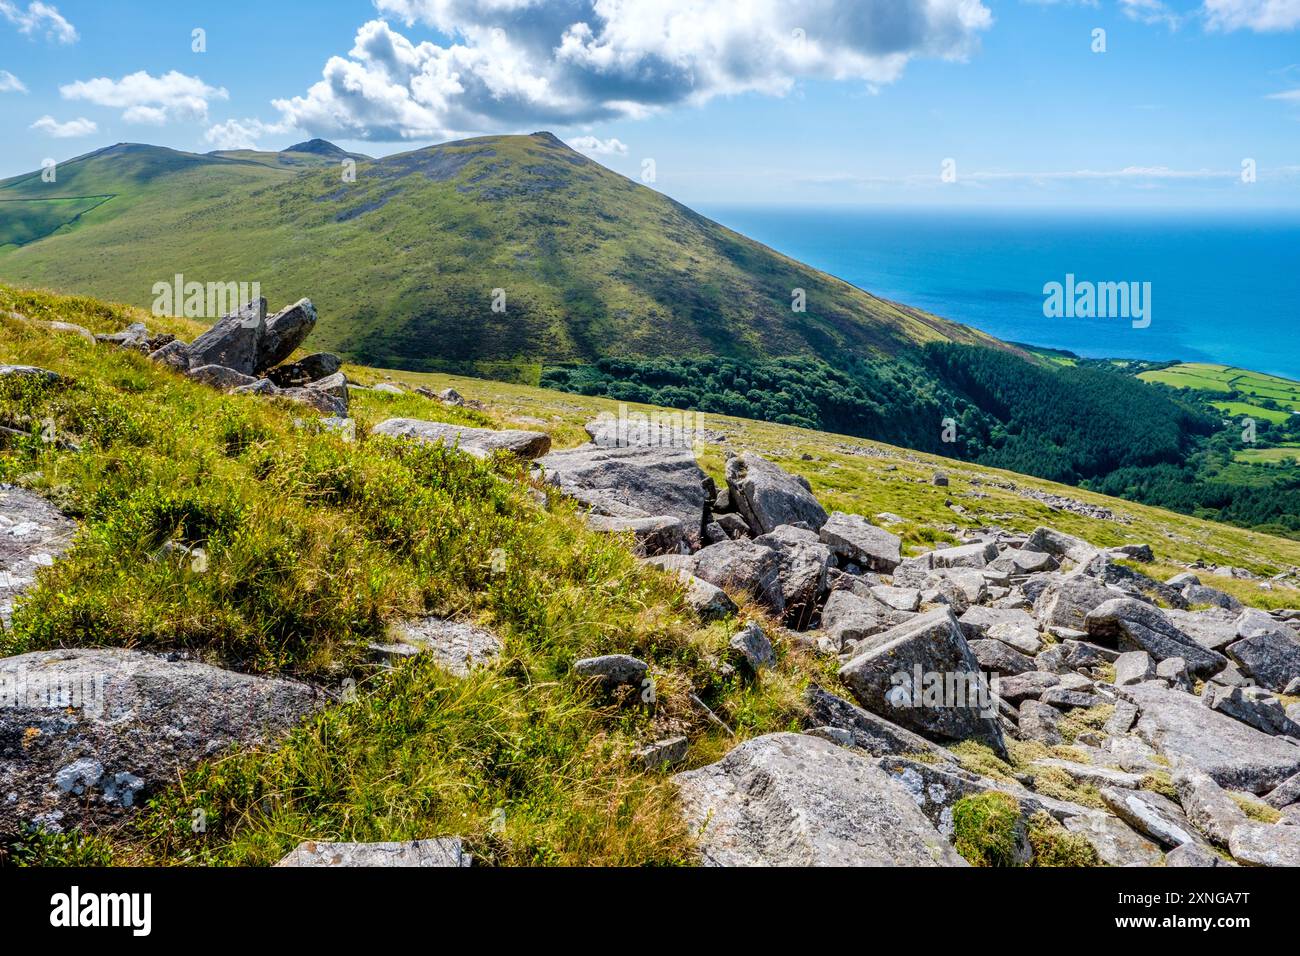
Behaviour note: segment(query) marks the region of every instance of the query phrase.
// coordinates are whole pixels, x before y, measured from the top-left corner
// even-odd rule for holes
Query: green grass
[[[1276,447],[1264,448],[1249,448],[1238,451],[1233,456],[1235,461],[1250,464],[1269,464],[1278,463],[1288,459],[1300,461],[1300,443],[1285,443]]]
[[[1244,402],[1236,401],[1213,401],[1209,404],[1235,418],[1248,417],[1262,419],[1278,424],[1285,423],[1291,416],[1290,412],[1265,408]]]
[[[1286,422],[1290,412],[1300,412],[1300,383],[1280,377],[1230,366],[1207,363],[1185,363],[1157,370],[1141,372],[1137,377],[1149,382],[1158,382],[1178,388],[1186,388],[1224,396],[1236,393],[1246,399],[1242,401],[1210,401],[1214,406],[1235,415],[1250,415],[1276,422]],[[1262,400],[1272,399],[1286,411],[1263,408],[1249,401],[1250,397]]]
[[[736,618],[704,626],[690,611],[674,577],[639,565],[621,541],[591,534],[566,501],[534,504],[523,468],[367,436],[370,424],[394,415],[503,427],[540,419],[558,448],[585,441],[582,423],[618,403],[499,382],[348,366],[354,379],[454,387],[486,410],[456,410],[413,394],[355,393],[356,443],[295,423],[310,416],[299,406],[218,394],[150,363],[148,359],[0,319],[0,360],[52,367],[70,380],[60,388],[3,384],[0,424],[31,433],[0,453],[0,481],[13,481],[51,497],[83,523],[75,544],[16,609],[13,629],[0,635],[0,653],[95,644],[188,650],[202,659],[252,672],[292,674],[334,687],[353,679],[358,693],[294,731],[278,746],[207,760],[158,797],[136,823],[89,840],[36,841],[11,849],[23,861],[96,860],[159,863],[270,863],[303,839],[397,839],[459,834],[486,864],[685,863],[694,859],[667,774],[644,772],[631,753],[645,742],[685,732],[691,739],[690,767],[709,763],[749,736],[799,727],[803,691],[813,678],[834,689],[833,667],[797,648],[773,626],[779,663],[754,683],[713,666],[741,619],[765,617],[747,600]],[[911,552],[952,539],[951,528],[989,521],[1021,531],[1045,522],[1102,544],[1148,541],[1166,567],[1201,558],[1264,570],[1300,562],[1300,544],[1004,473],[838,436],[711,415],[705,425],[726,432],[732,447],[757,451],[806,476],[826,506],[861,513],[896,512]],[[385,673],[366,664],[366,646],[404,616],[425,613],[464,615],[499,631],[506,646],[501,663],[460,681],[423,660]],[[190,338],[201,326],[181,320],[159,321],[129,308],[0,288],[0,309],[112,331],[136,319]],[[598,700],[568,672],[574,658],[615,651],[650,660],[657,690],[654,706]],[[1114,509],[1122,523],[1055,512],[1017,491],[1046,490]],[[159,557],[162,544],[174,540],[206,548],[206,572]],[[1233,581],[1234,593],[1255,605],[1294,599],[1295,592]],[[737,732],[734,739],[711,724],[689,695],[695,693]],[[40,441],[41,423],[50,420],[79,453]],[[724,447],[706,443],[701,463],[720,480]],[[963,757],[993,775],[1012,771],[984,752]],[[938,466],[951,477],[948,489],[927,481]],[[202,834],[190,826],[198,809],[207,817]],[[944,504],[949,497],[970,510],[960,517]],[[1078,717],[1078,730],[1093,725],[1100,714]]]

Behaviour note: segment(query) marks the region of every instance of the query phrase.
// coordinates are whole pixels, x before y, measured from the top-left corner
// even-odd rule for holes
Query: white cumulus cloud
[[[9,0],[0,0],[0,15],[16,26],[20,33],[31,36],[42,32],[51,41],[67,44],[75,42],[78,38],[78,33],[71,23],[54,6],[38,1],[29,3],[25,10],[20,5]]]
[[[26,93],[28,88],[13,74],[4,70],[0,70],[0,93],[9,92],[17,92]]]
[[[1228,31],[1247,29],[1257,32],[1281,32],[1295,29],[1300,23],[1300,0],[1204,0],[1204,11],[1209,29]]]
[[[128,122],[160,125],[172,120],[206,120],[210,99],[228,100],[228,92],[223,88],[211,87],[198,78],[174,71],[155,77],[143,70],[115,80],[105,77],[71,83],[60,87],[60,93],[65,99],[86,101],[102,106],[123,109],[123,120]]]
[[[256,119],[232,119],[209,127],[205,135],[206,141],[218,150],[259,149],[259,144],[264,137],[282,135],[290,131],[290,128],[280,124],[268,124]]]
[[[363,24],[348,55],[330,57],[319,80],[300,96],[273,101],[285,122],[318,135],[383,140],[424,138],[449,132],[575,124],[642,116],[682,103],[698,104],[720,96],[756,93],[781,96],[803,77],[855,81],[875,86],[896,81],[913,57],[961,60],[971,53],[993,16],[979,0],[649,0],[374,0],[379,10],[413,25],[419,21],[452,38],[448,45],[412,41],[381,19]]]
[[[30,128],[44,133],[55,138],[72,138],[86,136],[97,132],[98,126],[94,121],[84,118],[79,118],[65,122],[56,121],[52,116],[46,115],[31,124]]]
[[[574,150],[593,155],[626,155],[628,151],[628,146],[616,138],[602,140],[594,136],[581,136],[568,139],[568,143]]]

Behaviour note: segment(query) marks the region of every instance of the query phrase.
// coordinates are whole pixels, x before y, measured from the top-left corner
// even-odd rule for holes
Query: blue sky
[[[1300,209],[1300,0],[1096,0],[1090,3],[972,0],[274,0],[179,4],[141,0],[0,1],[0,177],[121,141],[147,142],[196,151],[251,145],[275,149],[315,135],[375,156],[474,134],[549,129],[616,170],[637,178],[653,159],[656,187],[686,202],[1268,208]],[[205,52],[192,50],[194,29],[204,30]],[[1241,181],[1244,161],[1253,161],[1255,182]],[[1097,29],[1105,30],[1105,52],[1094,52]]]

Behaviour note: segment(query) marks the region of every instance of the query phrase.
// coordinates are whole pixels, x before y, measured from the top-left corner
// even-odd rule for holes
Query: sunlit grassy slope
[[[192,281],[258,281],[272,302],[311,296],[323,315],[315,344],[370,364],[429,370],[477,360],[533,362],[588,361],[598,356],[723,355],[754,357],[814,355],[837,362],[845,349],[864,356],[893,354],[936,339],[997,344],[981,333],[876,297],[780,255],[573,151],[548,134],[477,138],[358,164],[355,182],[344,182],[342,164],[298,165],[303,155],[238,153],[200,156],[145,146],[120,145],[59,166],[57,184],[43,183],[37,174],[0,183],[0,200],[114,195],[69,227],[21,247],[0,245],[0,278],[20,284],[99,296],[149,306],[154,283],[182,273]],[[796,288],[806,295],[806,312],[791,310]]]
[[[0,655],[61,646],[111,645],[183,650],[214,663],[260,673],[287,673],[335,687],[352,677],[358,692],[290,735],[280,746],[205,762],[157,797],[135,822],[90,840],[62,836],[8,849],[14,858],[36,862],[271,863],[304,838],[374,840],[461,835],[480,862],[503,864],[687,863],[695,859],[666,772],[644,770],[634,748],[677,733],[691,737],[688,766],[705,765],[748,736],[800,727],[802,692],[814,680],[836,690],[835,661],[815,658],[767,620],[779,661],[756,682],[717,668],[730,636],[745,619],[766,619],[751,603],[736,617],[704,626],[690,611],[674,578],[638,564],[623,542],[591,534],[570,505],[554,496],[541,508],[528,496],[526,468],[368,436],[369,425],[391,416],[547,430],[560,448],[584,441],[583,424],[614,402],[482,380],[350,366],[354,379],[454,387],[486,408],[463,411],[413,394],[355,393],[356,443],[313,428],[303,407],[214,392],[133,354],[0,318],[0,360],[53,368],[71,381],[64,387],[32,389],[6,381],[0,394],[0,424],[31,433],[0,448],[0,481],[17,482],[52,498],[83,524],[73,549],[42,576],[0,639]],[[900,515],[909,551],[929,547],[978,522],[1025,530],[1043,522],[1101,543],[1148,542],[1163,574],[1197,558],[1270,572],[1300,564],[1300,544],[888,446],[753,421],[707,416],[704,424],[727,440],[702,446],[704,466],[721,478],[724,447],[761,452],[807,478],[827,508]],[[462,681],[423,661],[386,672],[370,667],[366,647],[402,617],[427,612],[466,616],[497,630],[506,642],[503,662]],[[189,337],[202,327],[184,320],[160,321],[134,309],[0,288],[0,309],[112,331],[135,319]],[[594,697],[568,670],[578,657],[619,651],[649,660],[657,689],[653,706],[628,706]],[[1296,606],[1300,593],[1223,577],[1209,579],[1254,604]],[[1117,522],[1053,511],[1023,492],[1051,492],[1113,510]],[[168,539],[205,546],[207,571],[157,556]],[[48,421],[80,451],[40,440]],[[951,477],[947,489],[929,483],[937,467]],[[205,813],[206,831],[191,828],[196,809]],[[730,728],[713,723],[700,701]]]

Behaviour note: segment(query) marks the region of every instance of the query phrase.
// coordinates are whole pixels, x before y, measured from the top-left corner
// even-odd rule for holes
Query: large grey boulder
[[[1275,867],[1300,867],[1300,826],[1290,825],[1255,823],[1240,824],[1233,830],[1229,844],[1229,851],[1236,860],[1249,865]]]
[[[350,843],[305,841],[276,863],[276,867],[469,867],[473,861],[470,855],[464,852],[461,839],[452,837],[404,842]]]
[[[649,668],[646,662],[627,654],[613,654],[579,660],[573,663],[573,671],[581,679],[593,681],[608,692],[623,686],[641,687],[647,678]]]
[[[937,568],[985,568],[989,562],[997,557],[997,545],[991,541],[984,541],[942,549],[931,552],[932,567]]]
[[[258,380],[254,377],[224,366],[212,364],[192,367],[186,373],[189,378],[216,389],[223,391],[253,384]]]
[[[1084,837],[1093,846],[1103,863],[1115,867],[1136,866],[1152,867],[1161,865],[1164,856],[1158,845],[1139,834],[1117,817],[1101,810],[1064,819],[1063,824],[1069,833]]]
[[[1123,650],[1145,650],[1157,661],[1178,657],[1185,659],[1189,673],[1199,677],[1208,677],[1225,667],[1228,661],[1221,654],[1203,647],[1179,629],[1155,606],[1130,598],[1115,598],[1095,607],[1086,616],[1084,629],[1095,638],[1114,640]]]
[[[726,464],[726,481],[732,500],[755,535],[767,534],[780,526],[802,522],[817,532],[828,520],[828,516],[811,492],[806,483],[778,466],[752,453],[746,453],[728,460]]]
[[[845,649],[850,645],[881,633],[913,617],[910,613],[898,611],[883,604],[871,597],[864,597],[848,590],[835,590],[829,596],[822,610],[821,619],[821,628],[830,638],[835,647]]]
[[[288,359],[314,329],[317,321],[317,312],[310,300],[304,298],[265,319],[264,331],[258,343],[254,373],[262,373]]]
[[[1237,615],[1220,608],[1212,608],[1201,611],[1189,611],[1172,608],[1162,608],[1164,614],[1176,627],[1202,646],[1211,650],[1222,652],[1225,647],[1238,639],[1235,623]]]
[[[996,608],[978,605],[970,608],[959,617],[959,625],[968,640],[989,639],[1001,641],[1023,654],[1035,655],[1042,649],[1043,641],[1032,616],[1020,609]]]
[[[1260,686],[1276,692],[1283,692],[1291,682],[1300,676],[1300,639],[1292,629],[1275,621],[1266,613],[1255,610],[1246,610],[1236,621],[1236,632],[1241,639],[1225,648],[1227,655]]]
[[[1059,559],[1065,559],[1081,565],[1089,562],[1099,554],[1100,550],[1085,540],[1044,526],[1040,526],[1032,532],[1022,546],[1024,550],[1045,553]]]
[[[951,763],[955,758],[946,750],[915,733],[871,713],[813,684],[806,690],[804,699],[809,711],[804,723],[810,728],[833,728],[845,732],[847,745],[855,747],[875,757],[894,755],[926,755],[927,758]]]
[[[222,366],[250,376],[262,370],[259,366],[259,347],[266,329],[266,299],[259,298],[220,318],[212,327],[189,344],[188,349],[190,367],[213,365]]]
[[[1087,613],[1108,601],[1121,596],[1118,592],[1107,587],[1089,575],[1077,571],[1051,580],[1034,601],[1035,615],[1042,626],[1084,631]]]
[[[1300,746],[1281,738],[1261,732],[1233,718],[1205,707],[1197,697],[1152,683],[1116,689],[1118,693],[1142,711],[1135,726],[1136,734],[1178,766],[1189,766],[1203,771],[1224,788],[1260,794],[1267,792],[1300,769]]]
[[[780,526],[773,531],[755,539],[756,544],[771,548],[779,557],[776,586],[781,592],[780,612],[785,625],[798,630],[806,629],[815,614],[822,595],[827,589],[828,572],[832,562],[831,550],[819,541],[815,533],[790,526]]]
[[[838,558],[875,572],[890,573],[901,563],[901,539],[896,535],[874,525],[861,516],[836,511],[832,513],[819,531],[820,538]]]
[[[633,518],[588,514],[583,518],[587,526],[596,532],[616,535],[631,534],[634,553],[641,557],[681,553],[685,539],[685,530],[679,518],[668,516]]]
[[[706,498],[704,486],[705,475],[691,450],[664,446],[635,446],[604,448],[594,445],[585,445],[575,449],[549,453],[536,462],[548,482],[597,513],[619,517],[673,516],[681,520],[689,535],[698,535],[703,521]]]
[[[41,496],[21,488],[0,485],[0,622],[5,628],[10,627],[15,600],[33,586],[40,568],[50,566],[70,545],[77,525]]]
[[[190,661],[171,661],[156,655],[121,649],[45,650],[0,660],[0,688],[14,695],[13,706],[0,706],[0,832],[12,834],[25,823],[36,823],[51,830],[111,821],[142,805],[158,788],[171,783],[185,766],[233,747],[265,742],[290,728],[327,701],[317,688],[290,680],[249,676]]]
[[[372,428],[372,434],[408,439],[426,444],[443,444],[479,458],[487,458],[499,451],[505,451],[525,459],[533,459],[546,454],[550,446],[550,437],[544,433],[514,430],[494,430],[413,419],[394,418],[383,421]]]
[[[929,738],[939,741],[981,740],[1005,755],[1005,745],[989,683],[950,610],[939,608],[866,640],[856,649],[858,655],[839,669],[839,677],[865,709]]]
[[[1189,843],[1201,842],[1196,830],[1178,805],[1161,794],[1129,788],[1107,786],[1100,789],[1100,798],[1112,812],[1144,835],[1167,848],[1172,848]]]
[[[675,776],[683,812],[694,833],[703,863],[718,866],[963,866],[964,862],[916,806],[909,794],[868,758],[811,735],[780,733],[754,738],[735,748],[715,764]]]
[[[1272,693],[1255,686],[1230,687],[1209,683],[1204,690],[1201,700],[1211,709],[1228,715],[1246,723],[1265,733],[1276,735],[1285,735],[1300,741],[1300,725],[1290,718],[1281,702]]]
[[[785,615],[785,594],[781,583],[782,556],[773,549],[749,540],[730,540],[707,546],[693,556],[693,572],[695,576],[720,588],[739,593],[744,592],[751,594],[779,615]]]

